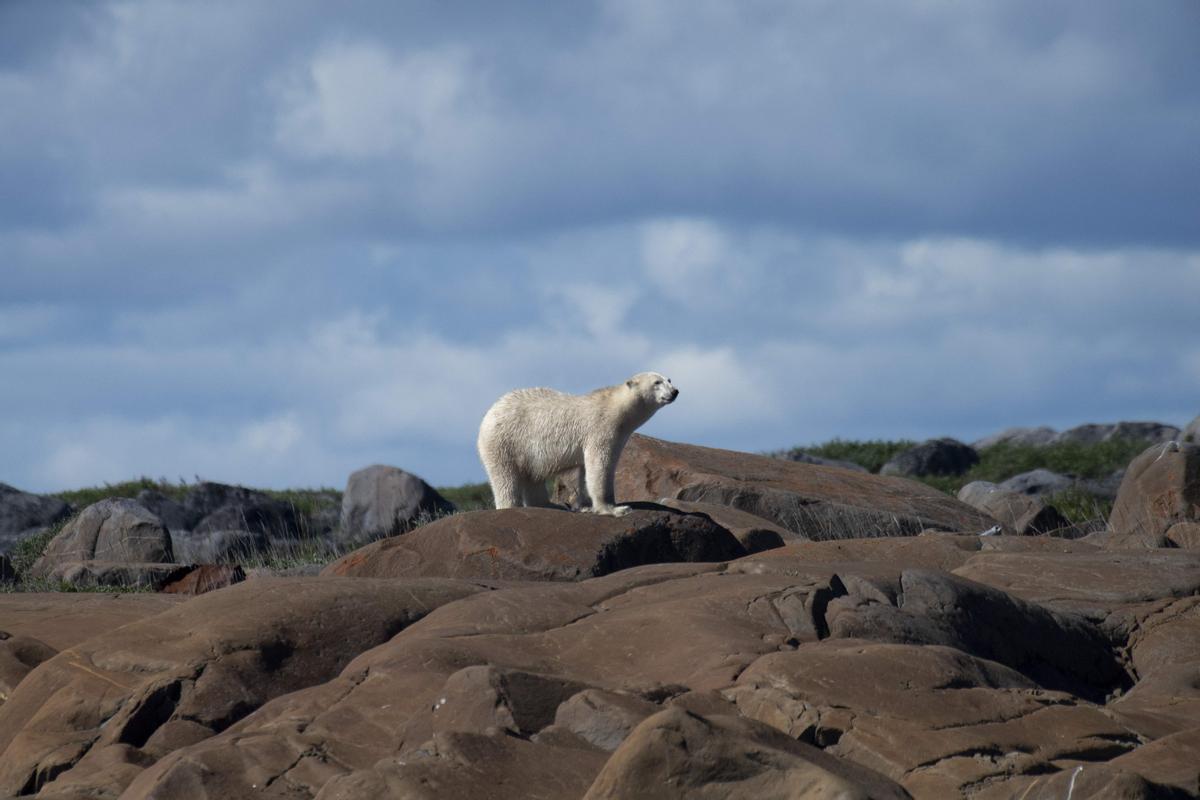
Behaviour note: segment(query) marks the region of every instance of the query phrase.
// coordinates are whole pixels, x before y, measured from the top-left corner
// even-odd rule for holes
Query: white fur
[[[496,508],[550,505],[545,481],[569,469],[579,469],[581,497],[584,489],[591,502],[590,512],[620,516],[630,511],[628,506],[614,506],[614,475],[619,456],[630,435],[660,408],[674,401],[679,392],[667,378],[656,372],[643,372],[620,384],[595,390],[585,395],[572,395],[545,388],[518,389],[501,397],[484,415],[478,438],[478,450],[492,486]]]

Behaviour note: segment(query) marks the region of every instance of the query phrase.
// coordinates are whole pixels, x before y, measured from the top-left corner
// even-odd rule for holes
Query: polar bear
[[[517,389],[499,398],[486,413],[481,424],[477,443],[479,454],[488,475],[497,509],[521,506],[550,506],[546,480],[572,468],[579,470],[580,498],[585,490],[592,503],[589,512],[617,516],[628,514],[629,506],[614,506],[614,478],[618,457],[631,434],[662,407],[673,402],[679,393],[668,378],[657,372],[641,372],[622,383],[575,396],[546,388]]]

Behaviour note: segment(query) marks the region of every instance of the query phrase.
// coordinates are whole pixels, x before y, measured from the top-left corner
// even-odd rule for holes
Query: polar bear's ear
[[[633,379],[630,379],[626,381],[626,386],[631,389],[634,388],[635,383]]]

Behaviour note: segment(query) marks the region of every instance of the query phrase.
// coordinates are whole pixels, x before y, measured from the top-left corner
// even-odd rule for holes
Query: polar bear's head
[[[680,391],[674,387],[669,378],[657,372],[641,372],[626,381],[626,386],[638,396],[641,401],[658,407],[674,402]]]

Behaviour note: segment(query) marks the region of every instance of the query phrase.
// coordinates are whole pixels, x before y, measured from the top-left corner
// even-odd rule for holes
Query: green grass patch
[[[454,487],[438,487],[437,491],[446,499],[453,503],[459,511],[468,511],[488,509],[494,508],[494,500],[490,485],[486,482],[467,484]]]
[[[179,502],[192,486],[181,480],[177,484],[165,478],[155,479],[143,476],[136,479],[119,483],[59,492],[52,495],[78,508],[83,508],[105,499],[116,498],[135,499],[140,492],[147,489],[161,492]]]
[[[917,442],[910,440],[848,440],[836,438],[827,442],[810,446],[792,448],[789,453],[803,452],[816,457],[855,463],[874,473],[878,473],[881,467],[896,455],[916,445]]]

